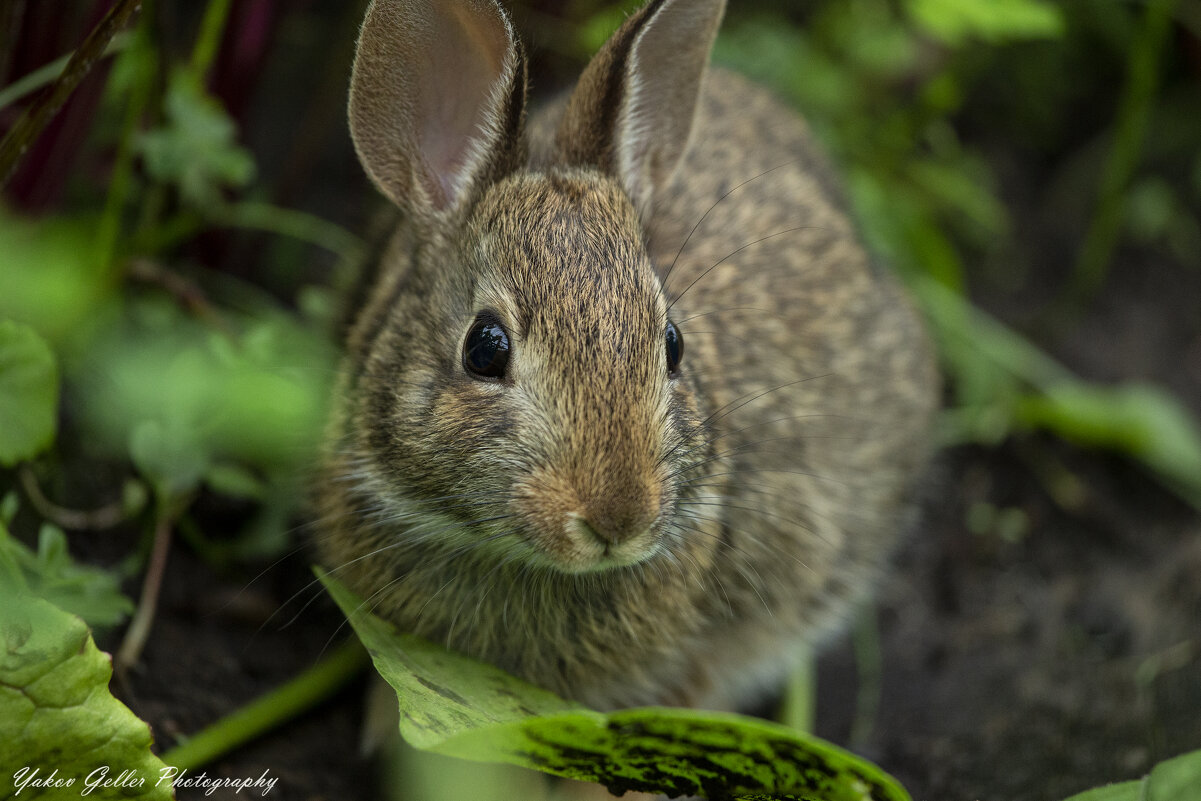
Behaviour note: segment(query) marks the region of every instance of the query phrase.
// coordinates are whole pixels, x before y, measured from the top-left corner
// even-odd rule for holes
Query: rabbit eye
[[[679,364],[683,354],[683,341],[682,336],[674,323],[668,321],[665,335],[667,362],[669,377],[677,377],[679,370]]]
[[[499,379],[503,377],[510,353],[510,341],[506,331],[497,319],[489,313],[481,313],[475,320],[466,337],[463,348],[463,365],[467,372],[478,378]]]

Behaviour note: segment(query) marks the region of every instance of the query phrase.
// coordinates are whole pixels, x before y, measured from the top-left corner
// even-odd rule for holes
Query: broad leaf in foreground
[[[802,798],[817,801],[909,801],[909,796],[893,779],[869,763],[820,740],[779,725],[737,715],[668,708],[638,708],[603,714],[564,700],[489,665],[458,655],[411,635],[398,634],[390,624],[368,613],[363,602],[329,575],[318,570],[319,577],[347,615],[384,679],[396,690],[400,707],[400,731],[405,740],[418,748],[467,759],[514,764],[573,779],[598,782],[617,793],[636,789],[675,796],[700,794],[713,799],[747,797]]]
[[[110,657],[97,649],[84,622],[45,601],[17,591],[16,584],[0,564],[0,718],[0,800],[18,795],[22,799],[79,797],[92,783],[88,798],[157,801],[173,798],[170,781],[159,782],[164,764],[150,752],[151,736],[148,726],[109,693],[108,686],[112,671]],[[47,779],[72,783],[68,786],[38,786]]]

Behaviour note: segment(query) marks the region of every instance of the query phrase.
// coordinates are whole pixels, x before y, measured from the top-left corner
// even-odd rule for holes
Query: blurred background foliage
[[[335,368],[339,300],[352,282],[379,199],[360,173],[346,134],[344,106],[355,32],[366,4],[316,0],[146,0],[43,131],[24,139],[20,121],[53,91],[70,53],[117,3],[105,0],[46,3],[0,0],[0,153],[24,152],[0,202],[0,489],[2,521],[39,551],[0,532],[0,565],[87,602],[63,601],[97,625],[114,625],[133,609],[118,587],[146,574],[141,607],[154,606],[153,574],[175,532],[215,567],[276,556],[294,545],[290,533],[301,512],[304,470],[314,460]],[[939,341],[948,380],[944,443],[994,443],[1035,430],[1138,460],[1181,496],[1201,509],[1201,366],[1182,363],[1169,381],[1129,363],[1083,378],[1052,354],[1112,289],[1111,265],[1125,258],[1179,273],[1194,288],[1201,261],[1201,6],[1193,0],[814,0],[733,2],[714,58],[765,83],[802,111],[844,170],[851,202],[873,247],[900,272],[918,299]],[[508,6],[532,53],[535,93],[562,89],[636,2],[517,0]],[[104,528],[131,522],[142,533],[124,551],[102,551],[103,570],[80,567],[69,558],[62,529]],[[1079,500],[1069,471],[1048,471],[1048,491],[1068,507]],[[1184,294],[1163,301],[1201,314],[1201,300]]]

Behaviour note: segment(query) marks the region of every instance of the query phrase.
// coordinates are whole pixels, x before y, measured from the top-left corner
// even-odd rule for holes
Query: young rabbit
[[[349,333],[336,415],[318,488],[320,559],[377,611],[400,626],[598,708],[657,703],[725,708],[743,706],[777,685],[803,654],[870,592],[896,536],[910,521],[906,496],[925,463],[939,387],[927,338],[910,305],[858,242],[825,162],[799,118],[744,79],[706,66],[725,0],[654,0],[627,19],[586,69],[569,97],[527,118],[526,63],[506,15],[494,0],[373,0],[360,34],[348,108],[354,144],[368,175],[404,215]]]

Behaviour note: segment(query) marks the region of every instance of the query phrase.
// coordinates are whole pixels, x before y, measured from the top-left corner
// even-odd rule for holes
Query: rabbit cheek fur
[[[586,70],[572,96],[525,123],[522,55],[500,7],[476,0],[374,0],[361,33],[351,96],[351,125],[360,159],[375,182],[406,214],[352,329],[317,493],[320,559],[397,626],[487,660],[568,697],[602,708],[655,703],[737,708],[780,681],[804,651],[868,594],[897,534],[910,523],[906,497],[925,462],[938,385],[926,336],[903,296],[859,246],[824,165],[798,118],[741,78],[704,68],[723,8],[721,0],[654,0],[628,19]],[[463,362],[464,337],[482,311],[503,324],[512,350],[503,378],[485,381],[467,374]],[[678,374],[669,371],[664,335],[671,319],[687,343]],[[455,53],[449,79],[439,53]]]

